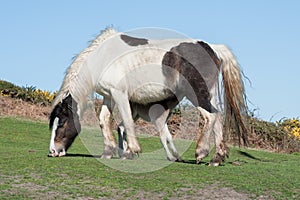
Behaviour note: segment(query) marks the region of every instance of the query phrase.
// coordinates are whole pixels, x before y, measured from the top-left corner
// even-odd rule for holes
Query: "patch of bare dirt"
[[[12,197],[19,196],[23,196],[23,198],[28,199],[58,199],[56,198],[63,199],[72,199],[71,197],[65,194],[55,191],[49,191],[49,188],[46,186],[39,185],[35,183],[31,182],[24,182],[24,176],[20,175],[13,176],[1,175],[0,173],[1,182],[0,180],[0,185],[9,184],[10,187],[1,191],[1,193]],[[31,173],[32,177],[36,176],[38,175],[32,174]]]
[[[10,97],[0,96],[0,116],[4,116],[23,117],[29,119],[43,121],[47,121],[49,116],[50,110],[50,106],[46,106],[38,105],[23,101],[24,100],[11,98]]]
[[[179,188],[175,191],[171,191],[165,192],[166,191],[156,192],[141,191],[134,192],[131,190],[123,190],[121,191],[115,188],[107,188],[104,186],[90,186],[90,190],[94,190],[105,191],[109,190],[111,195],[108,197],[101,197],[97,198],[85,196],[77,195],[78,197],[70,196],[66,193],[64,193],[50,189],[46,186],[44,186],[31,182],[23,182],[25,177],[21,176],[8,176],[0,174],[1,181],[0,185],[9,183],[10,187],[6,189],[1,191],[4,195],[17,196],[19,195],[29,199],[74,199],[83,200],[87,199],[91,200],[102,199],[117,199],[115,200],[124,199],[138,199],[142,200],[147,199],[155,200],[162,199],[178,200],[182,199],[199,200],[211,200],[215,199],[230,200],[246,200],[250,199],[265,200],[273,200],[274,198],[268,195],[263,195],[258,197],[252,196],[249,194],[238,192],[231,188],[225,187],[221,187],[217,184],[208,185],[204,188],[186,187]]]
[[[150,192],[139,190],[141,191],[134,192],[131,190],[124,190],[121,192],[116,189],[115,191],[110,189],[112,195],[108,197],[95,198],[91,197],[83,197],[77,198],[81,200],[86,199],[92,200],[105,199],[113,199],[117,200],[121,199],[132,200],[130,199],[151,200],[167,199],[174,200],[183,200],[187,199],[192,200],[213,200],[217,199],[226,200],[248,200],[252,199],[263,200],[273,200],[275,199],[271,196],[266,195],[257,197],[244,193],[235,191],[234,189],[226,187],[221,188],[216,184],[212,184],[202,188],[178,188],[178,190],[165,192],[164,191],[158,192]],[[98,190],[105,190],[105,187],[99,187]],[[90,189],[95,189],[94,187]]]

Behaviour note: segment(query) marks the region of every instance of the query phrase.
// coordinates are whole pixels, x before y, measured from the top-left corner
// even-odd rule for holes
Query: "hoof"
[[[128,148],[127,152],[128,151],[129,151],[135,154],[138,154],[142,152],[141,148],[138,146],[135,148]]]
[[[204,158],[207,156],[202,154],[197,156],[196,154],[196,164],[200,164],[203,159]]]
[[[172,157],[167,157],[167,160],[172,162],[176,162],[178,160],[176,158]]]
[[[210,161],[209,166],[220,166],[221,163],[217,162],[211,162]]]
[[[111,159],[113,156],[112,155],[104,154],[104,153],[99,157],[102,159]]]
[[[199,157],[197,158],[196,159],[196,164],[200,164],[202,160],[203,159]]]
[[[222,163],[223,162],[225,161],[225,155],[215,154],[211,161],[210,160],[209,166],[220,166]]]
[[[116,149],[115,147],[110,146],[106,146],[101,156],[100,157],[100,158],[107,159],[111,159],[115,153]]]
[[[205,149],[201,150],[196,150],[195,156],[196,158],[196,163],[199,164],[200,164],[203,159],[204,158],[208,156],[209,152],[209,150]]]
[[[136,155],[132,152],[124,152],[121,157],[121,159],[126,160],[126,159],[133,160],[135,156]]]

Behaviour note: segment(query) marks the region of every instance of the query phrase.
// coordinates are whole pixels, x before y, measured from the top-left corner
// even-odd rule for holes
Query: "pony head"
[[[55,157],[58,156],[65,156],[66,152],[71,145],[74,141],[76,137],[81,131],[81,126],[79,121],[79,117],[77,113],[78,108],[77,107],[77,103],[72,97],[69,93],[64,99],[55,106],[50,115],[50,120],[49,127],[52,132],[50,141],[49,156]]]

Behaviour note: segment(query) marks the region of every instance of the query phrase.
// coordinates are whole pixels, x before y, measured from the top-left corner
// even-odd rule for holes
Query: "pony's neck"
[[[114,29],[108,28],[103,31],[91,42],[89,46],[76,56],[74,60],[70,66],[67,71],[59,92],[53,104],[53,106],[57,105],[60,102],[68,95],[66,94],[71,94],[75,101],[77,102],[79,111],[78,113],[80,117],[84,111],[86,106],[89,99],[91,98],[95,88],[93,73],[92,69],[88,66],[87,62],[86,62],[92,52],[94,52],[103,42],[117,33]]]

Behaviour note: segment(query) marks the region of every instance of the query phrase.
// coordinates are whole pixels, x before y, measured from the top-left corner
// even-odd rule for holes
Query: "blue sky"
[[[142,1],[104,1],[92,0],[80,1],[76,0],[52,1],[28,0],[24,1],[14,0],[0,0],[0,22],[1,26],[0,39],[0,78],[22,86],[31,86],[52,91],[58,90],[63,79],[65,71],[71,62],[73,57],[87,46],[89,41],[93,39],[101,30],[108,26],[113,25],[117,30],[122,31],[143,27],[156,27],[172,29],[184,33],[190,37],[202,39],[210,43],[220,43],[228,45],[234,52],[246,76],[251,80],[251,84],[246,81],[246,89],[249,100],[253,103],[248,105],[251,110],[258,109],[254,112],[258,117],[267,120],[278,120],[283,117],[300,117],[300,94],[299,90],[300,82],[300,65],[298,60],[300,56],[300,1],[295,0],[279,1],[259,0],[247,1],[164,1],[160,0]]]

